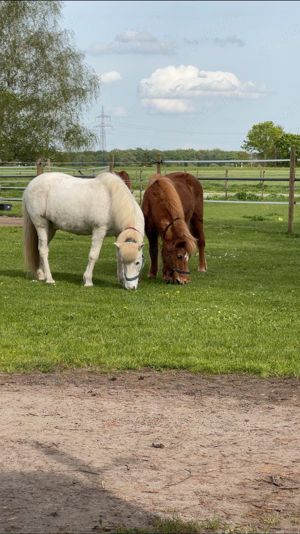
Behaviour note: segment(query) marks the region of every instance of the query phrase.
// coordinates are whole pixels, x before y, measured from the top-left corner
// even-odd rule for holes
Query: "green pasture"
[[[115,251],[112,238],[106,238],[99,261],[95,267],[93,288],[83,288],[82,275],[86,266],[90,238],[59,232],[50,247],[50,261],[56,285],[52,286],[26,278],[23,273],[22,248],[22,228],[0,227],[0,370],[10,372],[45,371],[86,366],[104,371],[147,368],[162,369],[185,369],[193,372],[218,373],[249,373],[265,376],[300,376],[300,301],[299,278],[300,216],[296,208],[295,234],[287,235],[287,206],[205,204],[205,209],[208,271],[205,275],[196,271],[196,256],[191,260],[192,282],[184,287],[163,284],[160,274],[156,281],[147,280],[149,261],[147,240],[145,247],[146,262],[137,292],[126,291],[117,283]]]

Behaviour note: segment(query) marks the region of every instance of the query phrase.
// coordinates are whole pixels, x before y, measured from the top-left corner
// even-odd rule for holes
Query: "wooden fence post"
[[[264,198],[264,194],[265,180],[264,181],[265,177],[265,171],[264,169],[261,173],[261,200],[265,199]]]
[[[225,172],[225,198],[227,201],[228,195],[228,169],[226,169]]]
[[[41,159],[38,159],[36,162],[36,174],[37,176],[43,173],[43,164]]]
[[[139,186],[139,203],[141,206],[142,200],[142,194],[143,190],[142,183],[142,175],[143,169],[140,169]]]
[[[161,174],[161,157],[159,153],[157,155],[157,164],[156,162],[157,170],[157,174]]]
[[[114,155],[113,153],[110,157],[109,166],[109,172],[113,172],[114,166]]]
[[[295,147],[291,147],[290,154],[290,162],[289,185],[289,197],[288,220],[288,232],[290,235],[293,231],[294,212],[295,200],[295,194],[296,162],[296,154]]]

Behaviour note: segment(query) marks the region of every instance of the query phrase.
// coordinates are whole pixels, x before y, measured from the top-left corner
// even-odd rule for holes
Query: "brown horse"
[[[131,190],[131,181],[129,176],[127,172],[123,170],[119,171],[114,171],[115,174],[119,175],[127,186],[128,186],[129,190]]]
[[[145,231],[149,241],[149,248],[151,263],[148,277],[155,278],[158,270],[158,236],[162,237],[163,279],[168,282],[184,284],[190,280],[189,261],[190,256],[195,250],[198,245],[199,259],[198,271],[205,272],[207,267],[205,255],[205,237],[203,227],[203,190],[201,184],[193,175],[182,172],[174,172],[165,176],[157,175],[151,177],[143,198],[142,209],[145,219]]]

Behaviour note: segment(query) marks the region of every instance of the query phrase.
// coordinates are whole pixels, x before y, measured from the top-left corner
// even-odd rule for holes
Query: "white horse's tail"
[[[24,200],[23,201],[23,250],[26,270],[35,273],[39,266],[39,260],[40,260],[38,248],[38,238],[37,234],[36,229],[32,222],[26,207]]]

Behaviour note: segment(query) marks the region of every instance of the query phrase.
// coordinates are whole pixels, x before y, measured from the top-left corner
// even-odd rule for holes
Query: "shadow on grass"
[[[53,277],[56,282],[64,282],[75,285],[81,287],[83,286],[83,279],[81,274],[70,273],[68,272],[53,272]],[[0,276],[1,276],[13,279],[21,279],[29,281],[35,280],[31,276],[26,274],[22,269],[2,269],[0,272]],[[117,280],[113,281],[106,280],[98,278],[94,278],[93,281],[95,287],[110,288],[118,289],[118,288],[122,289],[122,287]],[[42,285],[44,282],[38,282]]]
[[[78,274],[63,272],[54,272],[53,277],[55,281],[65,282],[79,286],[83,286],[83,278],[82,274]],[[113,281],[105,279],[101,279],[101,275],[98,277],[93,277],[93,281],[94,287],[113,288],[117,289],[122,287],[117,280],[117,279]],[[92,289],[91,287],[86,289]]]
[[[2,276],[10,278],[17,278],[26,279],[26,275],[24,271],[21,269],[4,269],[0,270],[0,276]]]

